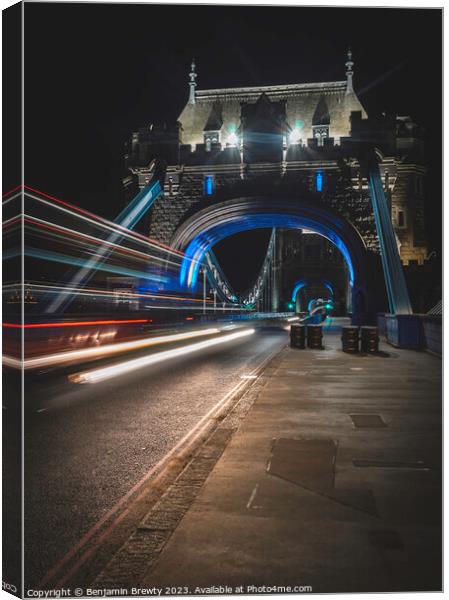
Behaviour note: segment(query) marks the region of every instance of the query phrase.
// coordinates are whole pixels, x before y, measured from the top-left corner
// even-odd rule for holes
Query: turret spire
[[[347,94],[353,93],[353,69],[354,63],[352,60],[352,53],[350,48],[349,47],[347,54],[347,60],[345,64],[346,68],[346,76],[347,80],[346,93]]]
[[[193,59],[192,58],[191,69],[189,76],[190,80],[189,85],[190,88],[189,101],[190,104],[195,104],[196,100],[195,95],[195,90],[197,85],[196,82],[197,74],[195,71],[195,60]]]

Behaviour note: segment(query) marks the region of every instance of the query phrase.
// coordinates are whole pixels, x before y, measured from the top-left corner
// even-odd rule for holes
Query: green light
[[[295,304],[290,302],[289,304],[288,302],[288,309],[293,310],[295,308]]]

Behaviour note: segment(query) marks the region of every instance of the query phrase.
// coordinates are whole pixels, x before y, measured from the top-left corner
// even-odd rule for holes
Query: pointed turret
[[[197,85],[196,82],[197,74],[195,70],[195,61],[196,60],[192,59],[191,67],[191,71],[189,75],[190,80],[189,83],[190,90],[189,97],[189,103],[191,104],[195,104],[196,100],[195,95],[195,90]]]
[[[352,60],[352,53],[350,49],[348,49],[347,56],[347,60],[345,64],[346,68],[346,75],[347,81],[346,90],[346,94],[350,94],[354,92],[353,87],[353,69],[354,63]]]

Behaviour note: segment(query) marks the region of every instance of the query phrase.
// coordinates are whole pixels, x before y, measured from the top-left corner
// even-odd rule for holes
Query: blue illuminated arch
[[[185,253],[180,270],[180,284],[191,288],[195,287],[201,263],[205,254],[220,241],[237,233],[251,229],[266,228],[307,229],[323,236],[335,245],[341,252],[348,267],[350,285],[353,286],[355,279],[360,280],[366,253],[365,245],[360,235],[352,225],[323,206],[295,200],[281,200],[276,198],[250,197],[225,201],[200,211],[191,217],[178,229],[171,244],[174,248],[183,249]]]
[[[299,291],[305,287],[312,285],[322,285],[327,288],[333,298],[334,294],[334,290],[332,285],[329,281],[325,280],[317,280],[304,279],[297,281],[294,285],[292,293],[291,302],[296,302],[296,298]]]

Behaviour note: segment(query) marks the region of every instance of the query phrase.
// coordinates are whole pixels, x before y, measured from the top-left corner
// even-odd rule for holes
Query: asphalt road
[[[26,586],[35,586],[54,564],[71,549],[94,524],[116,503],[222,398],[247,374],[287,343],[287,332],[277,331],[260,331],[253,335],[203,352],[139,370],[101,383],[82,385],[70,384],[65,379],[49,378],[29,382],[26,398],[25,448],[25,544]]]

